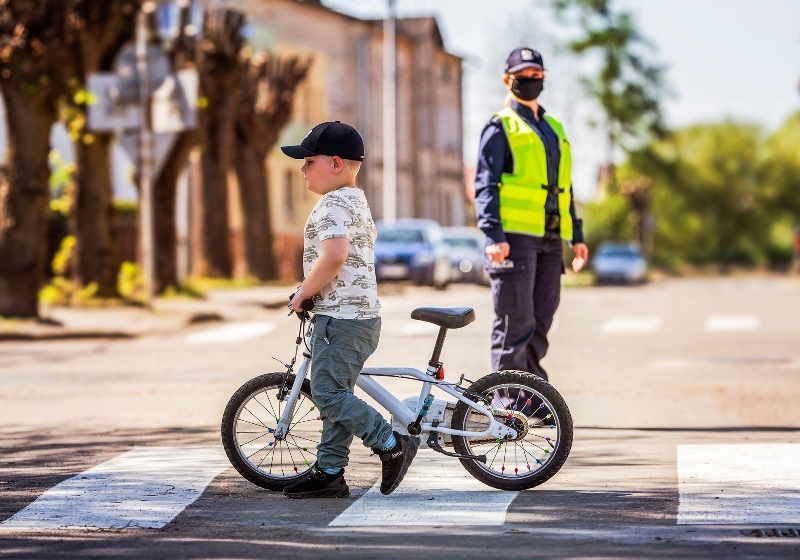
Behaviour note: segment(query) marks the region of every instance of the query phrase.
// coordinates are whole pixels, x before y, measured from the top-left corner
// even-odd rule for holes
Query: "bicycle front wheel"
[[[483,377],[468,388],[466,394],[475,401],[475,396],[480,395],[481,404],[491,409],[496,420],[514,429],[518,435],[513,440],[501,440],[491,437],[474,437],[452,436],[456,453],[487,456],[486,464],[472,459],[459,459],[466,470],[481,482],[498,489],[516,491],[532,488],[547,481],[562,467],[570,452],[573,436],[572,418],[563,397],[548,383],[535,375],[519,371],[501,371]],[[454,430],[483,431],[488,428],[489,418],[459,400],[454,409],[451,425]]]
[[[226,406],[221,425],[222,443],[230,462],[243,477],[258,486],[272,490],[280,490],[300,480],[316,459],[316,449],[322,435],[322,423],[319,412],[312,399],[309,381],[304,379],[286,437],[282,440],[275,439],[274,434],[296,376],[283,373],[271,373],[259,376],[247,382],[235,392]]]

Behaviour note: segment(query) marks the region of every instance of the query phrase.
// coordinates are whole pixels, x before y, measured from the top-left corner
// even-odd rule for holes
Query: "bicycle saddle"
[[[410,318],[427,322],[450,329],[455,329],[463,327],[471,323],[475,320],[474,308],[464,307],[445,308],[425,307],[421,307],[413,310]]]

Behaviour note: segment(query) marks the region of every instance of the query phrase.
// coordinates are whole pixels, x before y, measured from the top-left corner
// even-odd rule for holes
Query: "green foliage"
[[[86,303],[94,297],[98,289],[98,285],[93,282],[84,287],[71,280],[67,276],[74,249],[76,245],[76,240],[74,236],[66,236],[62,241],[60,248],[54,257],[52,263],[52,268],[54,276],[48,284],[40,291],[39,298],[42,303],[57,306],[66,306]]]
[[[609,194],[601,201],[595,201],[586,205],[584,213],[586,228],[585,235],[587,244],[592,252],[597,244],[603,240],[632,239],[634,234],[630,218],[631,214],[627,199],[619,194]]]
[[[117,217],[135,220],[138,216],[138,201],[115,200],[113,202],[115,213]]]
[[[73,194],[74,190],[73,177],[76,167],[74,163],[66,163],[58,150],[51,150],[48,158],[50,170],[49,186],[51,193],[49,204],[50,252],[69,234],[69,218],[73,202]]]
[[[143,304],[145,297],[144,275],[137,263],[127,262],[122,263],[118,276],[117,289],[122,298],[130,303]]]
[[[757,126],[730,121],[690,126],[632,152],[618,173],[621,182],[645,179],[651,182],[651,212],[654,219],[651,256],[655,264],[675,269],[685,264],[716,263],[726,265],[788,267],[792,259],[793,230],[800,222],[800,113],[789,118],[781,129],[768,136]],[[634,233],[630,227],[631,211],[622,195],[609,194],[601,201],[590,204],[586,210],[587,239],[591,245],[603,239],[634,239]]]
[[[663,87],[663,68],[648,62],[640,51],[650,43],[637,31],[632,15],[626,12],[615,12],[612,7],[612,0],[552,0],[552,5],[557,15],[577,26],[581,33],[580,37],[567,43],[567,50],[579,55],[590,53],[600,57],[601,63],[596,75],[584,78],[584,85],[589,95],[598,101],[606,119],[604,125],[611,151],[617,146],[627,147],[639,145],[651,135],[660,136],[664,134],[660,104]]]

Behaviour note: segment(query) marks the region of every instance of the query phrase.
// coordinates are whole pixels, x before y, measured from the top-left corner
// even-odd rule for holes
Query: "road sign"
[[[115,72],[90,74],[87,80],[87,88],[94,94],[95,102],[88,107],[88,128],[97,132],[121,131],[142,128],[142,113],[139,98],[139,78],[136,68],[135,49],[130,46],[123,49],[114,64]],[[171,72],[169,58],[155,45],[147,45],[147,80],[149,88],[152,128],[154,132],[178,132],[197,127],[198,76],[196,70],[182,70],[176,73]]]

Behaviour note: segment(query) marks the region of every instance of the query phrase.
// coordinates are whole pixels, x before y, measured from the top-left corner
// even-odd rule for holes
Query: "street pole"
[[[139,157],[138,165],[139,169],[140,199],[139,211],[140,219],[140,237],[145,305],[148,309],[152,307],[154,287],[154,265],[152,205],[152,190],[153,144],[150,119],[150,98],[147,61],[147,14],[155,10],[155,4],[147,1],[138,12],[135,43],[136,65],[139,82],[139,100],[141,115]]]
[[[396,53],[395,0],[388,0],[388,16],[384,21],[383,68],[383,220],[389,223],[394,222],[397,216],[397,189],[396,120]]]

